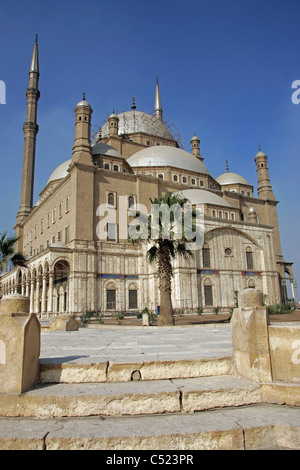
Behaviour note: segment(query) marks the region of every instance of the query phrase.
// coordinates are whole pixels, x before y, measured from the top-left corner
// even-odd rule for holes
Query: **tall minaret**
[[[36,138],[39,128],[37,124],[37,105],[40,95],[38,88],[39,74],[38,44],[36,36],[29,73],[29,85],[26,92],[27,102],[27,106],[26,121],[23,126],[24,138],[23,165],[20,209],[17,216],[17,223],[24,217],[28,215],[33,206],[34,175],[35,165]]]
[[[155,102],[155,106],[154,113],[155,117],[161,121],[162,121],[162,113],[163,113],[161,104],[160,93],[159,88],[158,79],[156,76],[156,85]]]
[[[268,166],[268,158],[266,154],[262,152],[259,145],[259,152],[256,154],[255,159],[257,173],[258,181],[258,194],[260,199],[267,200],[275,200],[275,197],[273,193],[272,187],[270,182]]]

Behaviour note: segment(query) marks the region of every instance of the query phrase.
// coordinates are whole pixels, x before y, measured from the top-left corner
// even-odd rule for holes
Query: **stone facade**
[[[191,153],[181,150],[178,143],[163,122],[159,91],[157,82],[154,116],[137,111],[134,104],[129,112],[118,115],[112,114],[92,143],[91,132],[92,107],[84,98],[75,106],[75,134],[72,159],[64,163],[53,172],[35,205],[28,208],[34,180],[28,178],[28,169],[34,160],[35,147],[28,143],[27,126],[24,127],[25,137],[21,207],[16,220],[15,230],[20,239],[16,248],[28,258],[27,268],[17,268],[1,276],[3,296],[16,292],[30,297],[30,311],[46,316],[61,313],[80,314],[91,311],[112,313],[116,311],[137,312],[146,307],[154,312],[160,304],[156,266],[147,264],[145,246],[133,245],[128,240],[127,226],[135,213],[128,208],[134,204],[140,204],[150,211],[150,199],[162,197],[166,192],[187,194],[193,204],[202,208],[204,216],[204,244],[202,249],[195,251],[192,261],[174,260],[173,307],[188,312],[197,311],[200,307],[209,312],[217,307],[227,310],[236,306],[237,294],[245,288],[261,290],[269,304],[286,300],[285,271],[292,278],[291,263],[286,263],[282,257],[275,199],[270,182],[266,155],[260,150],[255,158],[258,176],[259,197],[254,197],[253,188],[245,179],[227,169],[226,174],[214,178],[203,164],[198,136],[191,138]],[[37,42],[30,77],[30,89],[35,89],[28,94],[28,110],[26,123],[37,122],[38,80]],[[99,239],[99,227],[106,227],[108,239]],[[105,207],[113,212],[112,219],[98,208]],[[147,162],[147,156],[151,153],[151,161]]]

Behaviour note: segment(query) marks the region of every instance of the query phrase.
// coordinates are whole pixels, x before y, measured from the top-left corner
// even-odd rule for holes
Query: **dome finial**
[[[136,109],[135,101],[135,97],[132,97],[132,104],[131,109],[134,110]]]
[[[259,151],[261,151],[261,147],[260,144],[258,145]]]
[[[229,169],[228,160],[226,160],[226,172],[229,172]]]
[[[83,92],[83,100],[84,102],[86,98],[85,97],[85,92]]]

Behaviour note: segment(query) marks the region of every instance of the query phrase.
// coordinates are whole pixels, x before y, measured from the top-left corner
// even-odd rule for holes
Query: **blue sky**
[[[269,158],[270,178],[276,198],[280,201],[278,208],[283,253],[286,261],[294,261],[295,278],[300,286],[299,223],[299,194],[300,106],[292,103],[292,82],[300,79],[300,36],[299,32],[300,0],[188,0],[184,2],[176,0],[112,0],[66,1],[3,1],[0,7],[0,79],[6,83],[6,105],[0,105],[0,135],[1,181],[0,232],[12,232],[20,200],[20,187],[22,170],[23,136],[22,126],[25,119],[28,73],[36,32],[39,36],[40,71],[38,122],[40,128],[37,140],[35,187],[35,202],[53,170],[62,162],[71,157],[74,134],[74,108],[84,92],[93,109],[93,126],[102,125],[114,108],[118,112],[130,109],[132,95],[136,100],[137,109],[152,113],[154,106],[155,78],[159,79],[164,118],[179,129],[185,149],[190,150],[190,139],[195,131],[201,141],[201,152],[205,159],[204,163],[214,178],[225,171],[225,160],[229,161],[230,170],[241,174],[257,189],[257,183],[254,159],[259,143]]]

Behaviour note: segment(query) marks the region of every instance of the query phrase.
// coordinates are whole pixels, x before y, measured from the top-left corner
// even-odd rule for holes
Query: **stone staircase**
[[[300,449],[300,385],[270,383],[266,384],[251,383],[232,374],[232,357],[209,359],[142,362],[133,364],[108,362],[89,364],[67,363],[57,364],[41,362],[40,369],[41,383],[33,389],[20,395],[0,395],[0,449],[32,449],[61,450],[84,449],[117,450],[194,450],[289,449]]]

